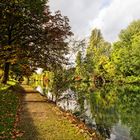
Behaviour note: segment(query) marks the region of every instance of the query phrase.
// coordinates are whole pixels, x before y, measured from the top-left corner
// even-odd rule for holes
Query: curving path
[[[24,90],[25,91],[22,97],[21,103],[20,120],[19,125],[21,130],[25,131],[25,132],[21,138],[18,139],[23,140],[88,140],[90,139],[87,134],[83,133],[80,132],[79,128],[76,127],[76,125],[72,124],[63,114],[54,104],[50,103],[36,91],[32,88],[31,87],[26,85],[22,85],[22,87]]]

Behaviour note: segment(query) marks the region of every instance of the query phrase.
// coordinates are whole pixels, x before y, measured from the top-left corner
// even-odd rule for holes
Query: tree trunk
[[[2,82],[3,84],[7,84],[8,79],[9,75],[9,73],[10,63],[8,62],[6,62],[4,66],[4,76]]]
[[[30,79],[31,78],[27,77],[27,85],[29,85]]]

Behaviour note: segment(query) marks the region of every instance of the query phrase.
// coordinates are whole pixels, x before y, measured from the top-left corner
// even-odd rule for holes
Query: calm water
[[[68,110],[78,117],[87,124],[87,126],[91,128],[96,130],[104,139],[109,140],[140,140],[140,87],[137,85],[126,85],[118,86],[110,84],[108,84],[103,87],[98,89],[94,89],[90,88],[89,84],[85,83],[74,83],[76,84],[70,86],[63,90],[62,94],[57,95],[57,100],[55,95],[54,95],[44,86],[42,81],[38,81],[40,82],[36,82],[32,83],[32,86],[42,94],[46,96],[51,100],[56,101],[56,104],[65,110]]]

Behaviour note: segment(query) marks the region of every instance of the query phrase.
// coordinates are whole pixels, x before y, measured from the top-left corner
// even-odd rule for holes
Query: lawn
[[[16,83],[12,81],[11,81],[6,85],[0,84],[0,139],[8,140],[11,139],[14,131],[14,125],[16,118],[16,116],[19,104],[19,96],[17,96],[17,92],[16,94],[12,89],[11,86],[15,86]]]

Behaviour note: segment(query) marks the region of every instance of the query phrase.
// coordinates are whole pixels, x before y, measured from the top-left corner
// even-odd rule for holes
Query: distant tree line
[[[83,54],[82,50],[77,53],[76,64],[75,76],[77,77],[77,76],[81,78],[83,80],[87,79],[90,81],[94,81],[95,84],[102,84],[108,82],[114,81],[132,83],[136,82],[136,83],[140,81],[140,20],[136,20],[138,21],[133,21],[128,27],[120,32],[118,41],[112,44],[104,40],[100,30],[96,29],[93,30],[91,34],[90,38],[86,51],[86,56],[81,55]]]

